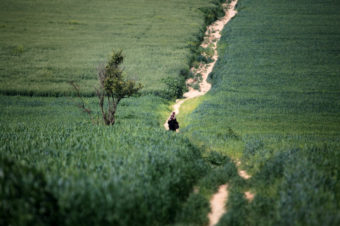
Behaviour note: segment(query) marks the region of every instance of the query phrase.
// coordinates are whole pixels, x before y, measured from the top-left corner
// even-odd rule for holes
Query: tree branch
[[[86,107],[85,104],[84,100],[80,93],[80,89],[78,85],[73,81],[70,81],[69,84],[73,87],[76,92],[77,96],[81,101],[81,103],[77,105],[80,108],[85,112],[90,115],[92,114],[92,110]]]

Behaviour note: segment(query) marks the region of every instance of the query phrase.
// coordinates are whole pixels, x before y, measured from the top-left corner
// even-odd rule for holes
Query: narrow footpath
[[[225,16],[220,19],[216,21],[208,27],[205,33],[205,37],[201,47],[205,48],[210,47],[213,49],[214,53],[212,57],[212,62],[208,64],[202,64],[197,68],[191,68],[191,72],[195,75],[200,74],[202,75],[202,80],[199,85],[199,90],[196,90],[189,86],[193,83],[193,79],[188,79],[186,83],[189,89],[189,91],[183,94],[184,99],[177,99],[175,104],[173,106],[173,111],[177,115],[180,111],[180,106],[186,101],[190,99],[204,95],[211,89],[211,84],[207,82],[207,78],[212,71],[218,59],[217,44],[221,37],[221,32],[226,24],[235,16],[237,12],[235,9],[236,3],[237,5],[237,0],[235,0],[230,3],[223,4]],[[209,226],[216,225],[224,213],[226,212],[226,208],[225,208],[228,196],[228,184],[224,184],[219,187],[218,192],[213,195],[210,201],[211,211],[208,216],[209,220]],[[163,126],[168,130],[168,125],[167,120]],[[240,171],[244,175],[250,176],[244,172]],[[247,194],[250,196],[253,194]]]
[[[200,89],[196,90],[189,86],[193,82],[192,79],[187,79],[186,83],[188,87],[189,91],[183,94],[184,99],[177,99],[175,103],[172,108],[176,115],[179,113],[180,106],[186,101],[190,99],[204,95],[211,89],[211,84],[207,82],[208,75],[211,73],[218,59],[217,44],[221,37],[221,32],[226,24],[235,16],[237,12],[235,9],[236,3],[237,5],[237,0],[235,0],[228,4],[227,3],[223,4],[224,9],[225,13],[225,16],[216,21],[208,27],[205,33],[205,37],[201,47],[205,48],[210,47],[213,49],[214,53],[212,57],[212,62],[208,64],[201,63],[197,69],[193,67],[189,70],[195,75],[200,74],[202,75],[202,80],[199,85]],[[169,130],[167,120],[164,125],[165,129]]]
[[[208,215],[209,222],[209,226],[212,226],[217,224],[220,219],[226,211],[226,210],[225,206],[228,198],[228,185],[226,184],[219,186],[218,192],[214,194],[210,200],[210,203],[211,211]]]
[[[250,176],[245,170],[240,170],[240,167],[241,163],[239,160],[236,164],[236,165],[238,169],[238,173],[240,177],[246,180],[250,179],[251,178],[251,174]],[[255,194],[250,191],[246,191],[244,194],[246,199],[250,202],[254,199]]]

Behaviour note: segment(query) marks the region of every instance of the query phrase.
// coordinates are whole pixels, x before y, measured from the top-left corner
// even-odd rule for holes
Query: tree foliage
[[[136,84],[135,80],[127,79],[120,65],[124,62],[124,57],[121,50],[116,52],[114,50],[111,58],[108,63],[105,67],[99,67],[98,74],[99,88],[97,88],[97,95],[99,99],[99,104],[104,122],[107,125],[114,125],[115,121],[115,114],[119,103],[123,98],[131,96],[137,93],[142,87],[141,83]]]
[[[138,93],[143,87],[140,83],[137,84],[134,80],[126,78],[123,70],[120,65],[124,62],[124,57],[121,49],[116,52],[113,50],[112,56],[106,66],[99,66],[98,71],[98,77],[99,87],[96,88],[96,93],[99,99],[99,105],[103,120],[106,125],[115,125],[115,115],[119,102],[124,98],[129,97]],[[77,106],[90,115],[94,112],[89,108],[87,108],[85,102],[80,93],[80,87],[73,81],[69,83],[72,86],[81,102],[81,103]]]
[[[177,77],[175,78],[169,77],[166,78],[161,80],[165,83],[166,86],[165,91],[165,98],[169,99],[178,98],[182,98],[183,94],[187,89],[185,82],[185,78],[183,77]]]

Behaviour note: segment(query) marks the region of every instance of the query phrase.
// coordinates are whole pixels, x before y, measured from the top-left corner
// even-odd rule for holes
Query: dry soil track
[[[190,87],[188,92],[184,93],[184,99],[177,99],[175,104],[173,106],[173,110],[177,115],[179,112],[180,106],[187,100],[204,95],[211,89],[211,84],[207,82],[207,78],[212,71],[218,58],[217,44],[221,37],[221,32],[226,24],[235,16],[237,12],[235,9],[236,3],[237,5],[237,0],[233,0],[230,4],[223,4],[225,14],[226,15],[209,26],[208,26],[206,31],[204,40],[201,46],[204,48],[211,47],[214,52],[211,63],[207,64],[202,64],[197,68],[191,68],[191,72],[194,74],[200,73],[202,76],[202,80],[200,84],[199,83],[200,90],[196,90]],[[213,195],[210,201],[211,211],[208,216],[209,220],[209,226],[215,225],[226,211],[225,206],[228,196],[228,184],[220,185],[218,192]],[[186,83],[189,85],[192,81],[192,79],[188,79]],[[167,120],[164,125],[167,130],[168,130]]]
[[[175,104],[172,106],[173,110],[177,115],[179,112],[180,106],[186,101],[190,99],[204,95],[211,89],[211,84],[207,82],[208,76],[212,71],[218,58],[217,46],[217,42],[221,39],[221,32],[226,24],[235,16],[237,12],[235,9],[236,3],[237,5],[237,0],[235,0],[228,4],[223,4],[225,12],[225,16],[214,22],[214,23],[207,27],[204,40],[201,45],[204,49],[209,46],[213,49],[214,53],[212,58],[213,62],[206,64],[202,64],[197,68],[190,68],[193,74],[202,74],[202,80],[200,84],[200,90],[196,90],[189,86],[189,91],[183,94],[184,99],[177,99]],[[168,125],[166,120],[164,126],[168,131]],[[188,79],[186,83],[189,84],[192,82],[192,79]]]
[[[211,24],[207,29],[203,43],[200,45],[204,48],[210,47],[213,49],[214,53],[212,58],[213,62],[206,64],[202,64],[197,68],[191,68],[191,72],[194,74],[202,74],[202,80],[200,84],[200,90],[196,90],[189,86],[189,91],[183,94],[184,99],[177,99],[175,104],[173,106],[173,110],[177,115],[180,111],[180,106],[186,101],[190,99],[204,95],[211,89],[211,84],[207,82],[207,78],[212,71],[218,58],[217,44],[221,37],[221,32],[226,24],[235,16],[237,12],[235,9],[236,3],[237,5],[237,0],[233,0],[230,4],[224,4],[225,16]],[[219,220],[226,211],[226,208],[225,208],[228,196],[228,184],[224,184],[219,187],[218,192],[213,195],[210,201],[211,211],[208,216],[209,220],[209,226],[212,226],[218,223]],[[247,174],[245,170],[238,170],[239,176],[245,179],[249,179],[251,176]],[[245,197],[250,201],[254,198],[254,194],[249,191],[245,192]],[[193,82],[191,78],[186,81],[187,85]],[[168,131],[168,125],[166,120],[164,126]],[[241,162],[237,162],[237,166],[239,166]]]

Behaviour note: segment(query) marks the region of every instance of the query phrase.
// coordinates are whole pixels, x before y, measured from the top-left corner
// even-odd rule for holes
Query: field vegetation
[[[207,221],[207,214],[210,210],[208,199],[221,183],[237,175],[235,166],[228,157],[215,152],[206,153],[191,144],[189,140],[180,134],[165,131],[162,126],[164,118],[168,111],[168,102],[160,97],[150,96],[123,99],[117,109],[115,126],[106,126],[102,123],[100,110],[93,113],[99,117],[93,117],[91,122],[86,113],[81,114],[76,105],[79,99],[67,97],[23,97],[1,96],[0,101],[0,173],[0,211],[0,224],[5,225],[13,224],[54,225],[205,225]],[[96,97],[83,99],[93,110],[98,105]],[[198,193],[192,193],[196,186],[200,188]]]
[[[0,5],[0,31],[1,35],[0,46],[0,93],[9,94],[58,96],[72,94],[72,89],[67,82],[77,81],[83,89],[82,94],[87,95],[95,95],[93,88],[96,81],[97,66],[106,62],[111,53],[112,49],[123,49],[126,57],[125,70],[130,77],[138,79],[145,87],[145,92],[158,92],[165,88],[162,79],[169,77],[177,78],[181,70],[187,70],[191,63],[192,51],[198,46],[203,35],[204,25],[213,21],[217,15],[222,13],[219,5],[220,0],[211,1],[207,0],[164,1],[154,0],[141,1],[137,0],[114,1],[102,0],[93,1],[75,0],[1,0]]]
[[[0,93],[13,95],[20,94],[36,97],[0,95],[0,225],[206,225],[210,196],[222,184],[229,182],[228,211],[218,225],[340,225],[340,168],[340,92],[339,61],[340,56],[339,3],[335,1],[299,0],[292,2],[280,0],[238,0],[238,14],[224,30],[218,48],[220,57],[210,78],[213,88],[207,95],[184,102],[179,116],[180,134],[164,131],[163,124],[170,111],[168,97],[180,96],[183,91],[184,78],[190,76],[188,68],[203,60],[198,56],[203,50],[198,47],[202,39],[204,25],[216,19],[221,12],[220,1],[194,0],[177,1],[100,0],[96,1],[34,0],[5,0],[0,2],[0,60]],[[125,70],[133,79],[135,74],[144,86],[143,96],[122,99],[117,108],[115,126],[103,126],[97,98],[84,96],[85,105],[95,110],[91,119],[77,107],[78,99],[65,95],[73,95],[69,81],[78,82],[83,96],[95,95],[93,87],[97,82],[97,66],[107,60],[113,49],[123,48],[125,55]],[[252,177],[247,181],[238,176],[235,160],[240,160]],[[249,190],[256,194],[252,203],[245,199],[244,192]],[[58,98],[37,96],[63,96]]]
[[[231,192],[227,206],[228,212],[222,219],[219,225],[338,225],[340,221],[340,170],[339,166],[340,158],[340,79],[339,75],[340,49],[340,31],[339,27],[340,15],[340,5],[338,1],[324,1],[298,0],[291,2],[280,0],[240,0],[237,8],[239,13],[224,30],[218,49],[220,57],[210,78],[212,89],[206,96],[185,103],[181,110],[183,114],[179,116],[179,121],[185,121],[185,128],[180,129],[193,143],[209,151],[214,151],[242,161],[242,166],[254,176],[247,182],[236,177],[229,181]],[[249,204],[242,193],[248,189],[256,194],[255,199]],[[190,106],[199,105],[196,109]]]
[[[1,171],[1,224],[24,224],[93,225],[162,225],[174,222],[177,212],[199,178],[209,171],[209,166],[203,161],[200,151],[191,145],[189,141],[178,134],[170,133],[161,128],[159,121],[163,120],[158,112],[166,111],[167,106],[162,99],[150,96],[122,100],[120,109],[118,108],[116,125],[112,127],[89,122],[86,114],[80,114],[72,99],[68,98],[28,97],[3,97],[1,99],[0,143]],[[95,97],[85,101],[92,107],[97,105]],[[47,195],[41,197],[40,193]]]
[[[183,91],[184,78],[188,75],[188,69],[200,52],[197,48],[202,38],[204,26],[221,15],[220,1],[193,0],[181,1],[83,1],[72,1],[6,0],[0,2],[1,34],[0,93],[7,94],[0,97],[0,225],[146,225],[201,224],[206,222],[206,213],[210,211],[207,199],[223,178],[221,172],[229,162],[224,157],[215,165],[219,155],[203,155],[202,151],[194,146],[183,136],[165,131],[162,126],[169,111],[169,101],[163,97],[179,96]],[[94,111],[90,118],[77,107],[80,99],[66,96],[74,94],[68,82],[73,81],[80,87],[82,96],[94,95],[97,82],[97,66],[107,61],[113,49],[124,49],[125,61],[124,67],[131,80],[136,75],[144,86],[143,96],[122,99],[117,108],[114,127],[103,125],[97,97],[83,97],[85,105]],[[202,194],[190,195],[196,183],[202,183]],[[58,98],[37,96],[63,96]],[[25,96],[10,96],[18,94]],[[196,219],[198,213],[203,213]]]

